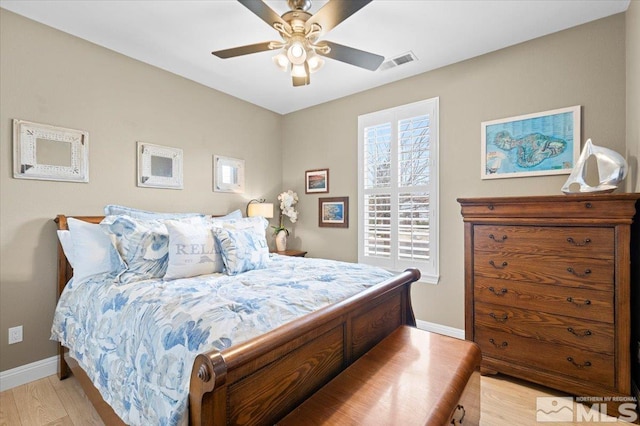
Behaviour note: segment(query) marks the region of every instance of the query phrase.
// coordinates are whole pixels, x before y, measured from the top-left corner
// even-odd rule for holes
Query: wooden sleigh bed
[[[417,268],[408,270],[351,297],[341,302],[330,305],[257,337],[223,350],[214,350],[197,355],[193,365],[189,388],[189,425],[272,424],[276,423],[371,348],[402,325],[416,326],[410,299],[410,285],[421,277]],[[67,353],[66,347],[59,347],[59,377],[64,380],[72,370],[104,422],[110,425],[124,424],[102,397],[79,365]],[[58,297],[74,273],[60,245],[58,249]],[[55,220],[59,229],[68,230],[66,215],[58,215]],[[74,218],[98,224],[104,216],[74,216]]]

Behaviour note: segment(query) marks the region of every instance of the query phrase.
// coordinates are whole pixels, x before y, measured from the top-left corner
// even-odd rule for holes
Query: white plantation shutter
[[[438,134],[437,130],[438,98],[360,116],[358,121],[359,129],[359,262],[380,266],[397,271],[414,266],[422,271],[423,281],[438,283],[438,242],[437,211],[438,207],[437,160]]]
[[[364,206],[365,204],[364,219],[365,224],[364,233],[364,250],[366,256],[376,256],[386,258],[390,258],[391,252],[391,198],[390,194],[377,194],[375,195],[365,195]]]

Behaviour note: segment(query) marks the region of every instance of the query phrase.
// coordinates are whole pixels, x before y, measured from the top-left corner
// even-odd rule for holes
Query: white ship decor
[[[628,167],[627,163],[624,157],[613,150],[595,145],[588,139],[572,172],[562,188],[562,192],[566,194],[593,193],[605,193],[614,191],[627,175]],[[591,186],[585,182],[587,170],[587,161],[592,155],[596,158],[596,162],[599,176],[599,184],[596,186]]]

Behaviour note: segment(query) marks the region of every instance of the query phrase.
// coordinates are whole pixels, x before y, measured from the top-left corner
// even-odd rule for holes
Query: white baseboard
[[[435,323],[420,320],[416,320],[417,328],[427,331],[444,335],[464,340],[465,336],[465,333],[463,329],[459,329]]]
[[[1,372],[0,373],[0,392],[52,375],[57,374],[58,360],[58,356],[54,356],[49,358]]]

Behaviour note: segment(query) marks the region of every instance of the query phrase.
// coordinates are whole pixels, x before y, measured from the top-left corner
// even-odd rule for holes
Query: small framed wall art
[[[13,178],[78,182],[89,182],[89,137],[88,132],[27,121],[14,118],[13,123],[13,174]]]
[[[146,143],[144,142],[137,142],[138,161],[137,176],[137,186],[142,187],[174,189],[183,189],[183,150],[178,148],[174,148]]]
[[[481,123],[481,179],[488,179],[570,174],[578,159],[580,150],[581,106],[570,107],[490,121]]]
[[[331,198],[319,198],[319,227],[327,227],[348,228],[349,224],[348,218],[349,202],[348,197],[333,197]]]
[[[245,160],[239,159],[214,155],[214,192],[221,192],[244,193],[245,187]]]
[[[305,172],[305,193],[329,193],[329,169],[319,169],[317,170],[309,170]]]

